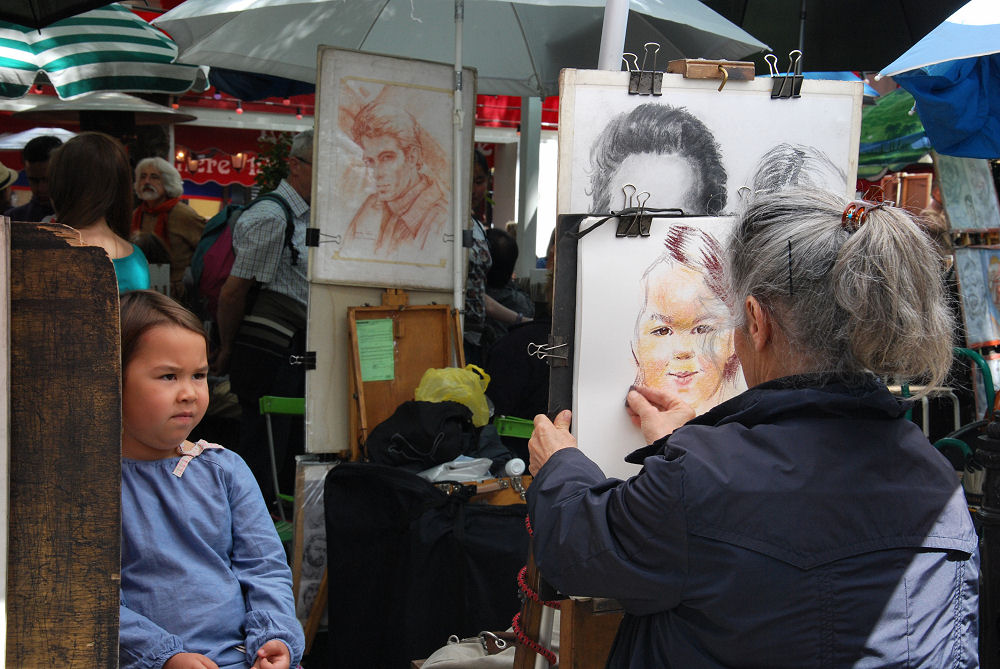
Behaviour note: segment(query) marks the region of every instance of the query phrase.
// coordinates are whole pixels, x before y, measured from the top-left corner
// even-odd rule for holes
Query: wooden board
[[[605,665],[619,627],[624,615],[621,605],[613,600],[603,599],[566,599],[561,602],[560,633],[560,666],[576,669],[602,669]]]
[[[361,455],[361,446],[372,428],[390,416],[401,403],[414,399],[413,394],[426,369],[465,365],[457,319],[450,305],[400,305],[372,307],[350,307],[347,311],[351,361],[349,377],[351,404],[351,460],[358,460]],[[358,320],[393,319],[394,375],[391,380],[377,381],[362,380],[357,325]]]
[[[9,512],[10,396],[10,335],[0,338],[0,393],[2,397],[0,401],[0,595],[5,603],[7,599],[6,585],[8,569],[7,558],[9,539],[9,529],[8,516]],[[0,332],[10,333],[10,220],[0,215],[0,284],[2,288],[0,295]],[[6,657],[6,643],[7,615],[6,606],[1,606],[0,611],[0,657]]]
[[[8,623],[6,667],[115,667],[118,654],[118,600],[120,565],[120,442],[121,432],[120,355],[117,287],[112,262],[101,248],[70,246],[75,233],[64,226],[11,223],[11,257],[10,478],[7,601]]]

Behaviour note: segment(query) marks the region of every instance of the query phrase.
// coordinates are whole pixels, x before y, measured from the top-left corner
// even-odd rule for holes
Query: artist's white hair
[[[153,167],[159,172],[164,189],[167,198],[172,198],[179,197],[183,192],[183,182],[179,173],[173,165],[161,157],[154,156],[142,159],[136,164],[135,173],[134,187],[138,196],[138,190],[139,176],[142,170],[148,167]]]
[[[728,246],[727,278],[737,328],[746,328],[744,302],[753,295],[785,335],[795,355],[809,371],[834,373],[845,378],[868,372],[902,382],[918,379],[927,387],[939,386],[951,367],[954,325],[946,299],[942,260],[933,242],[905,210],[887,206],[870,210],[860,228],[852,233],[841,224],[847,201],[841,196],[816,188],[791,187],[747,195]]]

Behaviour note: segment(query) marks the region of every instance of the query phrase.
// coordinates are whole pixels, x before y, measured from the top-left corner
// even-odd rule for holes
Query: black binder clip
[[[316,352],[312,351],[308,351],[300,355],[289,355],[288,364],[292,366],[302,366],[307,370],[315,370],[317,362]]]
[[[308,247],[317,247],[322,243],[333,243],[339,246],[343,241],[341,235],[332,235],[321,232],[319,228],[307,227],[305,233],[305,245]]]
[[[650,236],[652,215],[645,213],[645,204],[651,195],[645,191],[636,193],[636,186],[627,183],[622,189],[625,196],[625,208],[619,213],[616,231],[616,237],[635,237],[639,236],[646,237]]]
[[[765,55],[773,81],[772,86],[771,99],[777,99],[799,98],[803,79],[802,70],[802,52],[796,49],[789,53],[789,63],[787,72],[782,75],[777,69],[777,57],[772,54]]]
[[[641,67],[633,68],[638,60],[636,55],[630,53],[622,56],[630,73],[628,93],[631,95],[649,95],[660,96],[662,92],[662,84],[663,72],[656,71],[656,56],[661,46],[654,42],[649,42],[644,45],[645,51]],[[650,70],[646,70],[646,63],[652,50],[652,65]],[[632,57],[632,62],[626,59],[626,55]]]

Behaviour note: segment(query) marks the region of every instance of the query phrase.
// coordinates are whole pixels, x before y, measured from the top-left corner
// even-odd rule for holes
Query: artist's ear
[[[760,351],[767,345],[771,338],[771,323],[770,316],[754,296],[747,296],[744,306],[746,314],[747,329],[749,338],[752,343],[755,351]]]

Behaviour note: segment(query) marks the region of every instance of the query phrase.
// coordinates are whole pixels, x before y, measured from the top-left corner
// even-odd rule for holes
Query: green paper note
[[[362,382],[394,380],[394,352],[393,321],[390,317],[385,319],[361,320],[356,322]]]

